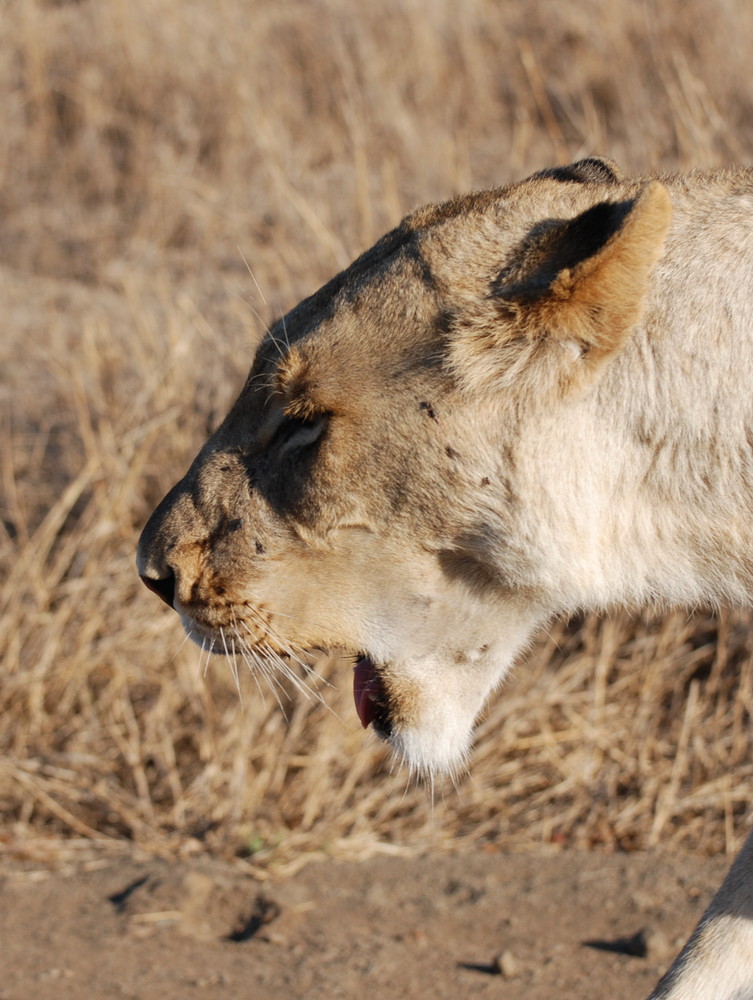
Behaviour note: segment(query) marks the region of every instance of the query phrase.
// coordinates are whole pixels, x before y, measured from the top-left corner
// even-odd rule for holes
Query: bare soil
[[[646,996],[691,929],[724,873],[727,859],[663,853],[603,854],[596,853],[504,854],[480,852],[409,859],[383,856],[360,862],[322,860],[285,879],[260,881],[226,863],[205,860],[176,862],[132,858],[101,862],[91,870],[67,874],[30,871],[19,865],[6,871],[0,881],[0,1000],[80,1000],[181,1000],[248,997],[271,1000],[331,1000],[369,996],[454,1000],[463,996],[542,1000],[555,996],[583,1000],[638,1000]]]

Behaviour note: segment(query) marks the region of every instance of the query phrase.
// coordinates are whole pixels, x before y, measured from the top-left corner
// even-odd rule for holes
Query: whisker
[[[286,655],[300,666],[308,676],[313,676],[320,684],[334,689],[334,685],[319,674],[311,664],[302,658],[306,651],[302,648],[285,640],[260,612],[251,604],[245,601],[243,606],[248,610],[250,616],[254,621],[264,632],[267,637],[271,639],[283,650]],[[285,617],[295,621],[293,617],[279,613],[281,617]],[[279,612],[269,612],[276,616]]]
[[[288,351],[290,351],[290,343],[287,331],[286,323],[286,319],[284,315],[279,319],[283,330],[284,341],[287,347]]]
[[[285,357],[284,346],[284,342],[277,339],[269,328],[266,335],[271,340],[278,352],[281,358]]]
[[[327,703],[322,694],[308,683],[306,678],[300,677],[270,644],[265,641],[261,643],[262,654],[267,670],[271,666],[275,668],[304,696],[309,700],[315,700],[328,709],[338,720],[342,721],[338,713]],[[307,677],[313,677],[330,687],[334,687],[323,678],[292,649],[288,644],[283,642],[265,622],[261,620],[257,623],[264,629],[268,637],[283,649],[286,655],[290,657],[303,668]],[[253,638],[253,633],[248,624],[241,619],[239,624]],[[248,649],[248,644],[244,637],[244,643]]]
[[[235,626],[240,655],[253,679],[259,692],[264,707],[266,710],[266,698],[264,689],[259,680],[259,669],[258,657],[254,650],[250,649],[245,642],[243,638],[237,631],[237,622]]]
[[[281,699],[281,694],[287,694],[280,684],[278,678],[264,658],[246,644],[242,636],[238,635],[242,658],[259,685],[258,674],[262,674],[267,682],[268,688],[272,693],[286,722],[288,722],[288,716]]]
[[[265,306],[269,305],[268,304],[260,286],[254,274],[254,273],[240,247],[237,248],[243,262],[247,269],[249,274],[253,281]]]
[[[282,696],[288,697],[288,694],[282,686],[279,679],[276,674],[264,660],[260,659],[257,663],[257,667],[266,680],[268,687],[272,694],[286,723],[290,721],[288,713],[283,703]]]
[[[223,627],[220,627],[220,634],[226,655],[230,661],[230,666],[235,685],[241,705],[243,704],[243,700],[238,671],[236,658],[230,658],[230,654],[228,648]]]
[[[194,629],[189,627],[188,629],[184,629],[184,635],[182,640],[177,647],[169,662],[172,664],[176,660],[178,655],[188,641],[195,641],[193,637],[197,634]]]
[[[262,328],[264,337],[270,335],[270,328],[258,310],[242,295],[236,294],[235,298],[243,304],[254,316]]]
[[[199,658],[199,670],[203,678],[206,679],[207,674],[211,657],[211,646],[207,646],[207,640],[205,636],[203,636]],[[203,661],[203,669],[202,666],[202,659]]]
[[[277,617],[284,618],[301,624],[301,621],[294,616],[278,611],[269,612]],[[259,613],[258,609],[252,604],[244,600],[243,605],[253,614],[258,615]],[[250,597],[259,604],[263,604],[261,597],[252,593],[248,592]]]
[[[294,685],[300,693],[301,693],[309,700],[317,694],[307,686],[304,681],[295,674],[290,667],[280,656],[274,649],[265,642],[261,648],[261,654],[268,669],[275,669]]]

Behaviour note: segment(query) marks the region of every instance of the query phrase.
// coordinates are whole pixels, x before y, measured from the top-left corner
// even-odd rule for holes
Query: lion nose
[[[163,577],[153,577],[145,575],[140,575],[140,578],[146,586],[172,608],[174,608],[176,578],[173,572],[169,571],[168,575]]]

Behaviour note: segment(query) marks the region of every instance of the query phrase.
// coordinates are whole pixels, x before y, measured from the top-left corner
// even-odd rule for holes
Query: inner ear
[[[633,205],[633,201],[616,202],[601,202],[571,220],[547,220],[534,227],[514,253],[512,261],[500,271],[492,286],[492,292],[497,300],[523,303],[536,301],[550,289],[559,273],[570,269],[598,253],[621,228]]]
[[[532,340],[570,340],[583,347],[583,355],[592,359],[603,357],[619,348],[642,314],[648,290],[650,272],[662,252],[671,217],[671,204],[666,187],[654,180],[632,200],[599,203],[570,220],[548,220],[533,229],[495,281],[491,291],[505,320],[505,338],[524,336]]]

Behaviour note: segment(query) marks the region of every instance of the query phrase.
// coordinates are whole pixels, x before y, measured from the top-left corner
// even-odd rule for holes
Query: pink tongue
[[[354,669],[354,678],[353,682],[354,696],[356,710],[363,727],[367,728],[377,716],[379,704],[382,693],[382,686],[373,663],[367,657],[358,661]]]

